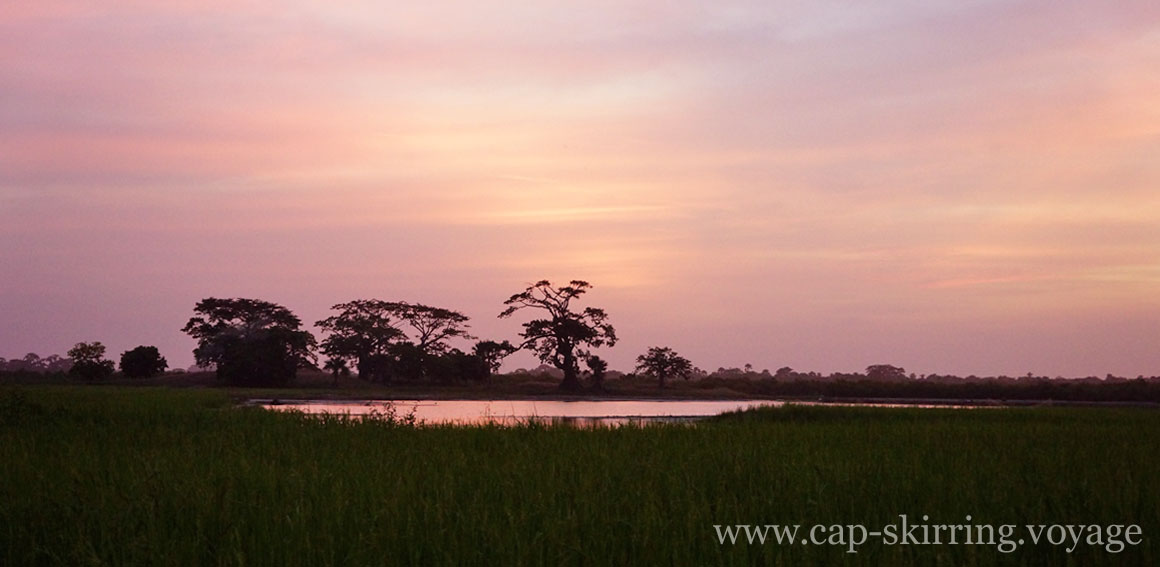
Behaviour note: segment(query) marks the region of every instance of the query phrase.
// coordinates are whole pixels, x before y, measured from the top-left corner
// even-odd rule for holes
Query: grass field
[[[1054,408],[955,410],[791,407],[756,411],[686,426],[580,430],[531,424],[520,427],[410,427],[386,420],[356,421],[234,408],[229,397],[217,391],[98,387],[64,388],[37,387],[0,389],[0,565],[466,565],[655,565],[778,564],[965,565],[1160,564],[1160,487],[1160,411],[1140,409]],[[861,524],[872,530],[899,523],[902,513],[913,523],[939,524],[1014,525],[1012,541],[1026,536],[1025,524],[1099,525],[1106,541],[1108,525],[1139,525],[1138,543],[1112,554],[1104,544],[1058,545],[1028,543],[1006,554],[996,545],[887,545],[874,537],[848,554],[849,545],[720,544],[714,524],[800,524],[799,541],[814,524]]]

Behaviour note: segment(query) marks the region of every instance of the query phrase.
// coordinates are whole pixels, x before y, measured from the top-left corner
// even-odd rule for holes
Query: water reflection
[[[264,408],[275,410],[294,410],[312,414],[332,414],[358,416],[394,411],[396,416],[401,417],[413,414],[416,420],[430,424],[493,424],[509,425],[533,421],[543,423],[563,423],[583,427],[664,422],[686,422],[727,412],[761,406],[779,406],[785,402],[769,400],[628,400],[602,401],[507,400],[395,400],[391,401],[298,401],[291,403],[278,403],[271,401],[255,401]]]

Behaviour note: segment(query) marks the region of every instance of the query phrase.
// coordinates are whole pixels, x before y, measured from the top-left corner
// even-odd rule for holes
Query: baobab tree
[[[572,303],[591,288],[588,282],[573,279],[567,286],[555,287],[547,280],[542,280],[514,295],[503,303],[508,307],[499,314],[499,318],[506,318],[523,309],[532,309],[546,311],[548,317],[525,322],[520,336],[524,339],[519,348],[531,348],[544,363],[551,365],[565,373],[560,389],[574,391],[581,389],[579,378],[579,362],[591,356],[590,348],[616,345],[615,329],[606,321],[607,315],[603,309],[588,307],[576,312]]]

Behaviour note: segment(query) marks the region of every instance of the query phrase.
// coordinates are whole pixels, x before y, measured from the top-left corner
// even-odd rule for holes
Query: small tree
[[[166,359],[162,357],[156,346],[139,346],[131,350],[122,353],[120,359],[120,367],[123,374],[129,378],[147,378],[162,374],[168,367]]]
[[[86,343],[82,342],[77,344],[66,353],[73,363],[69,373],[90,381],[107,378],[113,374],[115,367],[114,362],[104,358],[106,347],[100,342]]]
[[[604,380],[607,373],[608,363],[597,355],[591,355],[587,361],[587,365],[591,374],[591,386],[593,390],[600,391],[604,391]]]
[[[332,387],[337,387],[339,383],[339,376],[349,376],[350,370],[345,359],[339,358],[331,357],[326,360],[324,365],[324,369],[332,373],[333,379]]]
[[[474,355],[480,358],[486,363],[489,370],[489,377],[497,373],[502,363],[503,359],[519,350],[507,340],[499,342],[488,340],[484,340],[476,343],[473,348]]]
[[[637,372],[657,378],[659,382],[659,387],[663,389],[667,378],[681,377],[687,380],[692,370],[692,365],[689,360],[679,355],[672,349],[668,347],[651,347],[647,353],[637,357]]]
[[[511,297],[503,303],[508,306],[498,317],[505,319],[521,309],[535,309],[547,312],[548,318],[532,320],[523,324],[524,329],[520,335],[525,339],[519,348],[532,348],[543,362],[552,365],[564,373],[561,389],[575,391],[581,388],[578,362],[592,355],[586,347],[614,346],[617,340],[613,326],[606,322],[607,316],[603,309],[588,307],[581,311],[573,311],[571,302],[588,291],[591,286],[586,281],[574,280],[566,286],[556,288],[547,280],[542,280]]]

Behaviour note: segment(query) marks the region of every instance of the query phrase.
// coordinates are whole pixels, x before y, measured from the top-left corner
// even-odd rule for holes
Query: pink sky
[[[521,319],[497,320],[504,299],[538,279],[591,281],[590,304],[606,308],[623,341],[600,353],[623,371],[649,346],[669,345],[705,369],[742,365],[833,372],[889,362],[919,373],[1091,375],[1160,375],[1160,5],[1153,2],[1030,1],[736,2],[501,2],[353,3],[255,2],[8,2],[0,12],[0,357],[62,353],[78,341],[102,340],[113,356],[140,344],[157,345],[175,367],[192,364],[192,341],[179,332],[200,297],[256,297],[284,304],[309,322],[326,317],[329,305],[358,298],[417,301],[463,311],[480,337],[515,339]],[[508,368],[534,364],[518,356]]]

